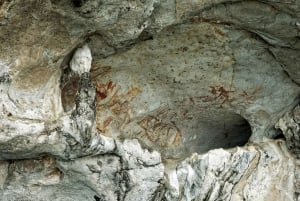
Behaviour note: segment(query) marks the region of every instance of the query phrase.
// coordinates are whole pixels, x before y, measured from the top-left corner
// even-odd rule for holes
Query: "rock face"
[[[168,173],[170,185],[167,189],[166,196],[167,200],[232,200],[236,201],[243,200],[297,200],[297,194],[295,173],[297,166],[288,152],[285,143],[282,141],[271,142],[263,143],[259,146],[248,146],[244,148],[239,148],[228,150],[216,149],[202,155],[195,154],[178,165],[176,170],[172,170]]]
[[[231,201],[300,200],[300,128],[299,96],[300,88],[300,1],[233,1],[221,0],[217,1],[151,0],[145,1],[99,0],[27,0],[0,0],[0,201],[14,200],[59,201],[65,200],[88,201],[202,201],[225,200]]]

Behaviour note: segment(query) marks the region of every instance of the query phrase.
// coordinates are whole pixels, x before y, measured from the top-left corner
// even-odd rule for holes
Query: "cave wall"
[[[273,1],[181,0],[138,0],[134,1],[110,0],[27,0],[0,0],[0,200],[89,200],[93,201],[170,200],[291,200],[296,201],[300,199],[299,152],[299,125],[300,59],[300,0]]]

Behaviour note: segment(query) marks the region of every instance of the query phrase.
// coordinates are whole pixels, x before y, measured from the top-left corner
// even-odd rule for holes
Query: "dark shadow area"
[[[286,140],[285,135],[284,137],[283,133],[280,134],[274,137],[274,139],[279,139]]]
[[[251,136],[252,132],[251,127],[247,120],[240,115],[225,109],[207,109],[206,112],[199,113],[195,116],[174,121],[174,125],[178,131],[178,137],[176,142],[166,147],[158,147],[154,142],[151,146],[154,150],[158,150],[162,153],[162,157],[167,160],[169,159],[182,160],[196,152],[200,154],[205,153],[211,150],[220,148],[227,149],[245,145]],[[164,134],[163,131],[160,136]]]
[[[101,201],[101,198],[95,195],[94,197],[95,201]]]
[[[276,139],[274,140],[279,139],[286,140],[286,139],[282,131],[282,130],[279,129],[275,129],[275,134],[272,139]]]
[[[76,7],[81,7],[83,5],[84,1],[85,0],[72,0],[73,6]]]
[[[222,148],[226,149],[231,148],[238,146],[244,146],[248,141],[252,134],[251,127],[247,120],[241,116],[237,114],[225,111],[219,114],[217,113],[214,114],[214,119],[209,120],[211,121],[201,120],[198,122],[199,126],[199,132],[198,132],[201,136],[198,142],[197,148],[197,152],[204,152],[208,151],[212,149]],[[203,135],[200,134],[203,133]]]
[[[67,112],[71,110],[71,109],[75,107],[75,99],[76,93],[78,89],[78,83],[79,77],[74,74],[72,74],[72,76],[70,72],[64,72],[64,75],[70,74],[71,76],[69,77],[66,76],[66,79],[61,82],[61,99],[63,108],[65,112]],[[69,69],[69,68],[65,70],[66,71],[70,70]]]
[[[286,140],[286,139],[281,129],[273,127],[269,129],[267,134],[266,136],[271,139],[277,140],[278,139]]]

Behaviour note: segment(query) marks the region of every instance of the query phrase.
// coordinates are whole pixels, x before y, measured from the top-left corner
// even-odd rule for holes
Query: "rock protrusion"
[[[92,57],[91,51],[88,45],[84,45],[76,50],[73,57],[70,62],[70,66],[73,71],[78,74],[81,75],[84,73],[89,72],[91,67]]]

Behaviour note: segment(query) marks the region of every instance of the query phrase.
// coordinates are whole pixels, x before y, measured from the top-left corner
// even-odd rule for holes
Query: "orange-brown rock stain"
[[[125,93],[119,93],[120,86],[119,86],[111,80],[110,80],[105,83],[101,83],[98,81],[96,81],[96,94],[97,104],[96,111],[97,109],[96,127],[98,131],[105,135],[109,135],[109,131],[108,128],[110,124],[114,122],[116,127],[120,128],[131,121],[130,108],[130,102],[142,91],[137,87],[133,87]],[[110,111],[111,115],[103,119],[101,117],[103,111]]]

